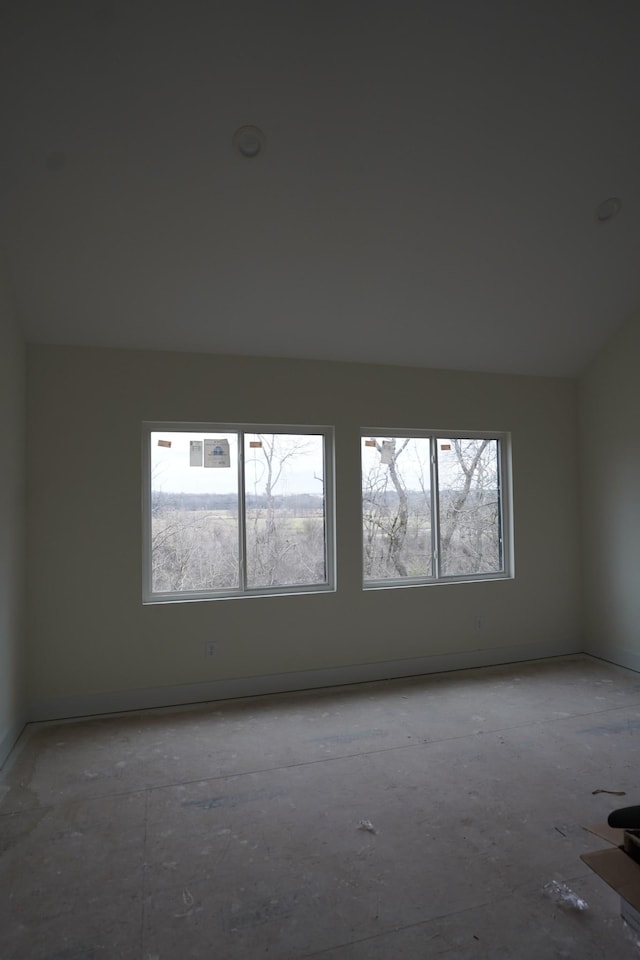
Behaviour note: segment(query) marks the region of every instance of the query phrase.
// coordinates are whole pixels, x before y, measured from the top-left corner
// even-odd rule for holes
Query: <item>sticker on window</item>
[[[202,467],[203,463],[203,443],[199,440],[190,440],[190,467]]]
[[[395,440],[383,440],[382,444],[381,463],[388,465],[393,463],[395,448]]]
[[[229,441],[225,439],[204,439],[204,466],[211,468],[230,467],[230,458]]]

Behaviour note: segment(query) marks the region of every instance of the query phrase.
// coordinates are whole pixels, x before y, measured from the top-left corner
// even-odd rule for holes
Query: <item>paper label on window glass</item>
[[[441,444],[440,448],[442,452],[443,451],[451,451],[451,445],[449,444]]]
[[[230,467],[230,458],[229,441],[225,439],[204,439],[204,466],[212,468],[226,467]]]
[[[376,441],[372,439],[369,439],[365,440],[365,446],[370,447],[375,447],[376,445]]]
[[[382,442],[381,463],[390,465],[393,461],[395,450],[395,440],[383,440]]]
[[[163,440],[158,440],[157,444],[159,447],[170,448],[172,444],[171,441]]]
[[[192,440],[190,443],[190,467],[201,467],[203,464],[203,445],[202,441],[196,441]]]
[[[262,441],[250,441],[249,444],[250,448],[262,448]]]

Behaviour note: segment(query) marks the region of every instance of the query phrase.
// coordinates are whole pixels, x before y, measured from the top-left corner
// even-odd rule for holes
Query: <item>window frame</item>
[[[208,421],[142,421],[142,603],[147,604],[183,602],[336,592],[335,522],[335,450],[334,427],[326,425],[224,423]],[[152,559],[151,550],[152,508],[151,469],[151,436],[153,432],[180,433],[201,433],[213,436],[217,433],[236,433],[238,446],[238,559],[239,587],[220,590],[197,590],[155,593],[152,588]],[[297,584],[263,587],[247,587],[245,455],[245,435],[250,433],[308,435],[323,436],[325,581],[321,583]]]
[[[401,578],[365,578],[363,549],[364,511],[362,490],[360,496],[361,512],[360,516],[361,564],[363,590],[395,589],[405,587],[427,586],[471,582],[482,582],[513,579],[515,575],[513,541],[514,520],[513,515],[511,434],[505,431],[445,430],[378,427],[360,429],[360,471],[362,487],[362,444],[367,438],[429,439],[430,445],[432,576]],[[455,440],[474,439],[498,441],[499,510],[498,515],[499,538],[502,554],[502,570],[478,574],[460,574],[444,575],[440,573],[440,494],[438,480],[437,441],[445,438]]]

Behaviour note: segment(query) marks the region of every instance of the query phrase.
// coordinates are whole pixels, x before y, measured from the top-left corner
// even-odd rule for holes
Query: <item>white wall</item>
[[[29,349],[29,454],[30,696],[32,717],[47,717],[405,673],[573,652],[581,650],[575,383],[567,380],[501,376],[362,365],[133,351],[34,346]],[[141,421],[150,420],[333,424],[336,430],[338,590],[333,594],[141,605]],[[514,580],[362,592],[361,585],[359,426],[511,431],[513,442],[516,576]],[[205,659],[204,642],[218,639],[218,657]],[[485,629],[476,631],[476,616],[484,617]]]
[[[628,322],[608,344],[581,378],[579,391],[580,403],[581,490],[583,535],[585,634],[588,652],[640,671],[640,319]]]
[[[0,764],[4,761],[25,723],[24,702],[24,512],[25,384],[25,349],[14,315],[8,279],[0,262]]]

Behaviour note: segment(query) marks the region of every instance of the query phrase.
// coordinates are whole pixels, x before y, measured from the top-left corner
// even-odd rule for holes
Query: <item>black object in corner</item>
[[[640,805],[636,805],[617,809],[610,814],[607,821],[610,827],[628,830],[640,830]]]

